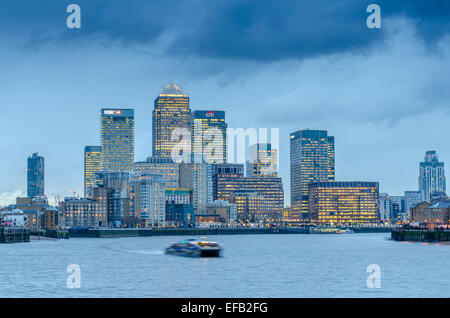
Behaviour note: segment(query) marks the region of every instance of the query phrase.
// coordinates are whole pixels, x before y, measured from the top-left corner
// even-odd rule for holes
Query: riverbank
[[[102,238],[129,237],[169,236],[178,236],[182,235],[191,236],[197,236],[202,235],[206,236],[217,235],[229,235],[274,234],[312,234],[309,227],[295,228],[277,228],[215,228],[201,229],[197,228],[191,229],[113,229],[69,229],[68,233],[69,237]],[[355,227],[351,229],[356,233],[387,233],[391,232],[391,228],[386,228],[376,227],[372,228],[366,227]],[[313,234],[321,234],[317,232]]]
[[[393,240],[400,241],[425,242],[450,242],[450,230],[437,230],[415,229],[393,229],[391,233],[391,237]]]

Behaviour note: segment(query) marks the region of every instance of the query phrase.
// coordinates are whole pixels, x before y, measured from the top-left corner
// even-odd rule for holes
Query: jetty
[[[28,229],[21,227],[0,227],[0,243],[10,243],[29,242],[30,240],[30,234]]]
[[[423,242],[446,242],[450,241],[450,230],[446,229],[432,229],[434,230],[426,229],[422,229],[406,228],[404,229],[393,229],[391,233],[391,238],[396,241],[400,241]]]

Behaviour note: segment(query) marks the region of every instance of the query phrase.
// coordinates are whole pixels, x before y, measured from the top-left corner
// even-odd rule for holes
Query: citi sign
[[[211,118],[215,116],[214,112],[213,111],[209,111],[209,112],[205,114],[205,117]]]

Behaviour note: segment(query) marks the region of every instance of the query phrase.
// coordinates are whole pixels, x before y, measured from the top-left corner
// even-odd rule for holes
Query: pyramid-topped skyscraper
[[[155,107],[152,116],[152,131],[153,135],[152,146],[152,155],[158,157],[171,157],[174,147],[180,143],[180,139],[172,140],[172,135],[177,128],[185,129],[191,133],[191,112],[189,104],[189,96],[178,86],[172,82],[166,86],[155,100]]]

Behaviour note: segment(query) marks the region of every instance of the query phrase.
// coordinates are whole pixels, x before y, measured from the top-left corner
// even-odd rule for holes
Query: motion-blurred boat
[[[193,239],[181,241],[174,243],[167,248],[166,249],[166,254],[171,254],[183,256],[198,257],[219,257],[222,249],[220,245],[216,242],[203,240],[200,241]]]

